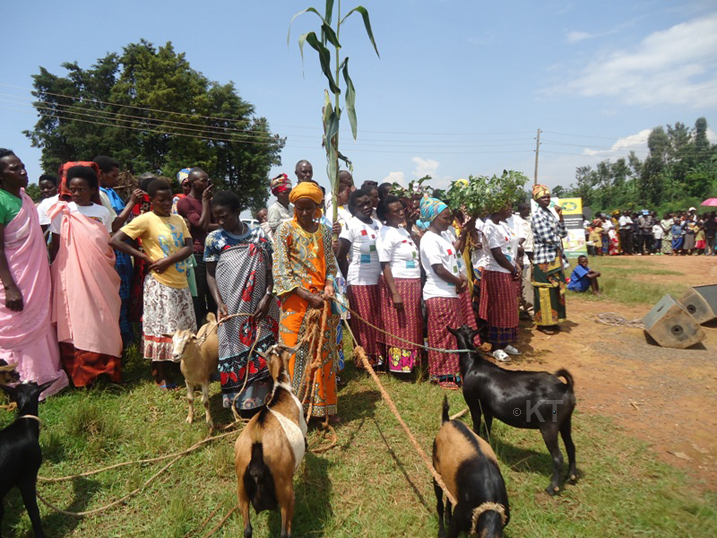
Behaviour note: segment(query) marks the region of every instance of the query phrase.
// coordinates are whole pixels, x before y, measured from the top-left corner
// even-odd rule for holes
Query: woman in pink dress
[[[26,168],[21,160],[10,150],[0,149],[0,282],[0,359],[16,364],[22,381],[33,381],[40,384],[57,379],[43,394],[43,398],[59,391],[68,385],[68,379],[60,364],[60,358],[56,335],[50,319],[51,293],[51,280],[46,247],[35,205],[24,190],[28,183]]]

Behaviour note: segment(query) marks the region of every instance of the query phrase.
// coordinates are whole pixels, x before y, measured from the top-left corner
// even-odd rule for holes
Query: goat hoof
[[[553,496],[554,496],[559,492],[560,488],[557,486],[553,486],[551,485],[545,490],[548,495]]]
[[[193,422],[193,417],[187,417],[186,419],[186,423],[188,424],[192,424]]]
[[[575,474],[570,474],[567,479],[567,483],[571,484],[572,485],[576,484],[578,480],[578,476]]]

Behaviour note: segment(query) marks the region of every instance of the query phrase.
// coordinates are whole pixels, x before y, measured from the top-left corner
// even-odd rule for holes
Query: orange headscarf
[[[546,185],[538,184],[533,186],[532,194],[535,201],[547,195],[551,195],[550,190]]]
[[[319,206],[323,200],[324,195],[320,187],[315,183],[310,181],[306,181],[298,184],[292,189],[289,198],[290,202],[295,205],[298,200],[302,198],[307,198],[315,202]],[[322,214],[320,207],[317,208],[316,218],[320,218]]]

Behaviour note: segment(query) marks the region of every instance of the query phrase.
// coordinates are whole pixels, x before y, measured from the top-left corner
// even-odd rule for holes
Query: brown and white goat
[[[268,366],[274,385],[272,396],[267,406],[251,419],[235,443],[235,464],[239,505],[244,523],[244,538],[252,538],[249,506],[250,502],[257,513],[265,510],[273,510],[279,507],[281,514],[281,538],[290,538],[294,507],[293,476],[303,459],[306,449],[306,437],[307,427],[301,403],[293,393],[287,369],[290,351],[281,346],[275,345],[266,352]]]
[[[173,360],[180,361],[180,368],[185,380],[189,409],[186,421],[190,425],[193,421],[194,411],[194,393],[195,387],[201,387],[202,393],[202,400],[205,410],[206,423],[211,427],[213,426],[209,403],[209,386],[211,378],[217,371],[218,365],[218,349],[217,322],[214,313],[208,313],[207,322],[201,327],[196,335],[191,330],[183,330],[177,331],[172,335],[165,335],[172,338],[173,346]]]
[[[463,531],[477,534],[482,538],[501,537],[510,517],[508,498],[503,478],[495,454],[489,445],[460,420],[450,420],[447,397],[444,397],[442,419],[442,426],[435,439],[433,449],[433,466],[441,476],[445,485],[457,502],[451,515],[451,502],[447,498],[448,537],[453,538]],[[434,479],[434,487],[437,500],[437,509],[439,521],[439,538],[445,538],[444,519],[443,491]]]

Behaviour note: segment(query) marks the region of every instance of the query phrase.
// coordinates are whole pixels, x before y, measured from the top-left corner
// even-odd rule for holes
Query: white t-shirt
[[[618,219],[618,223],[621,228],[633,223],[632,219],[629,216],[623,215]]]
[[[455,276],[459,278],[460,274],[455,248],[453,244],[440,235],[429,230],[422,236],[420,244],[420,255],[421,263],[426,274],[426,282],[423,289],[423,300],[440,297],[447,298],[457,298],[456,286],[447,282],[437,275],[431,265],[440,264]]]
[[[458,240],[458,236],[454,227],[450,226],[447,230],[441,233],[441,236],[452,245],[455,246]],[[467,278],[467,269],[465,263],[461,254],[456,251],[456,258],[458,265],[459,270],[462,275]]]
[[[38,204],[37,208],[39,216],[40,225],[50,225],[51,221],[47,214],[47,213],[57,202],[59,198],[59,194],[48,198],[44,199]]]
[[[515,257],[517,253],[517,236],[511,227],[505,222],[494,223],[491,219],[487,219],[483,229],[485,240],[484,250],[486,250],[487,260],[487,264],[485,268],[490,271],[509,273],[511,272],[502,267],[495,259],[490,249],[499,248],[511,264],[515,265]]]
[[[102,223],[110,234],[112,233],[112,225],[113,219],[108,209],[101,205],[93,203],[91,206],[79,206],[74,202],[69,202],[68,205],[70,212],[82,214],[83,216]],[[50,227],[51,232],[54,233],[60,234],[61,232],[62,213],[58,213],[52,220]]]
[[[664,230],[663,230],[661,225],[659,224],[654,224],[652,230],[654,238],[655,239],[662,239],[664,235]]]
[[[605,234],[606,233],[610,231],[613,227],[614,229],[614,225],[611,220],[612,219],[606,219],[602,224],[603,229]]]
[[[408,231],[404,228],[395,228],[391,226],[384,226],[379,231],[379,235],[376,244],[379,260],[379,262],[389,262],[393,278],[412,279],[416,279],[420,278],[420,265],[418,250]]]
[[[349,240],[351,244],[347,281],[348,285],[377,285],[381,271],[376,245],[379,230],[381,226],[379,221],[372,219],[371,223],[367,224],[353,216],[342,228],[339,238]]]

